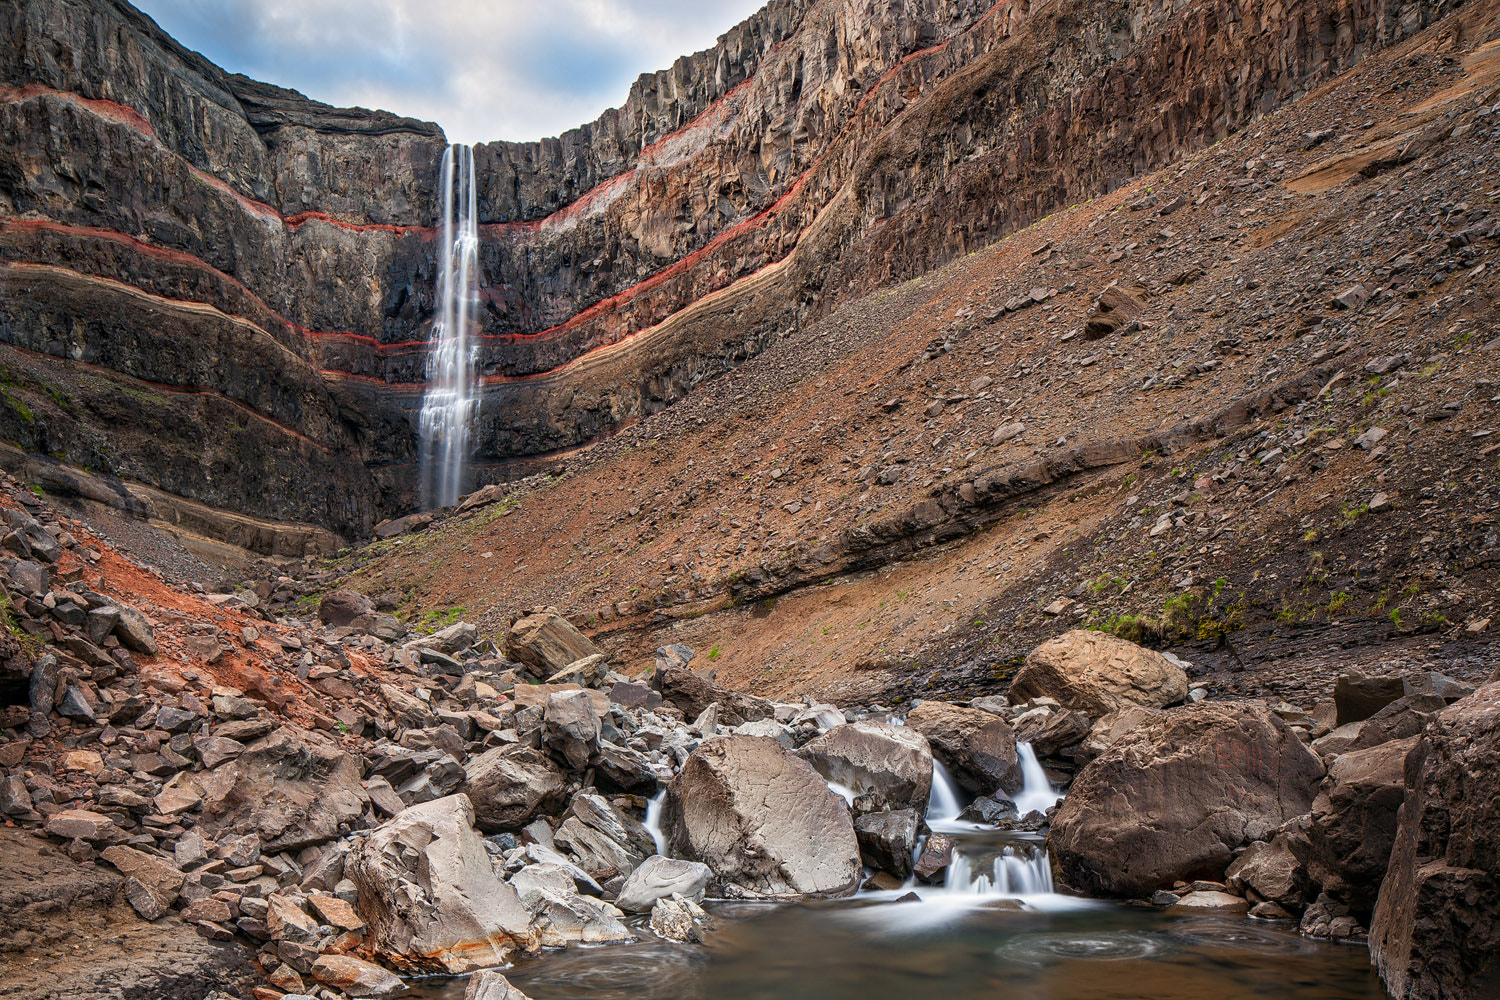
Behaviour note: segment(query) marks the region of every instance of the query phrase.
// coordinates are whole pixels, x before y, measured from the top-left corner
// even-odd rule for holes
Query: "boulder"
[[[1086,762],[1100,755],[1124,735],[1159,716],[1161,710],[1138,706],[1129,706],[1100,718],[1091,728],[1089,734],[1083,739],[1075,756],[1076,761]]]
[[[535,608],[532,613],[516,621],[508,630],[506,640],[509,657],[528,666],[537,677],[547,678],[581,660],[599,653],[597,647],[554,608]]]
[[[803,746],[797,753],[827,779],[859,793],[873,790],[878,793],[895,809],[909,808],[925,814],[932,781],[933,765],[931,750],[926,737],[913,728],[868,722],[859,722],[834,727]]]
[[[584,770],[599,744],[600,730],[600,719],[595,713],[590,695],[582,690],[551,693],[546,702],[543,729],[544,741],[562,763],[574,771]]]
[[[594,872],[612,868],[624,875],[630,874],[646,858],[655,853],[654,839],[642,824],[622,812],[600,795],[581,791],[572,800],[566,814],[554,835],[556,843],[570,851],[586,871]]]
[[[378,965],[343,954],[323,954],[312,965],[311,974],[317,981],[337,988],[353,996],[382,998],[391,996],[404,991],[405,986],[401,978]]]
[[[652,855],[634,869],[626,879],[618,894],[616,905],[622,910],[629,913],[649,912],[657,900],[676,894],[700,902],[713,873],[707,866],[698,862],[671,859],[658,855]]]
[[[1387,873],[1380,890],[1370,929],[1370,953],[1391,996],[1403,998],[1478,997],[1500,995],[1500,796],[1494,793],[1500,785],[1500,684],[1490,683],[1439,713],[1425,735],[1408,753],[1405,763],[1405,793]]]
[[[1384,706],[1367,719],[1344,724],[1313,742],[1313,749],[1326,759],[1331,759],[1343,754],[1372,748],[1391,741],[1411,738],[1423,732],[1435,713],[1446,707],[1446,702],[1440,697],[1432,695],[1408,695],[1400,698]]]
[[[967,708],[937,701],[924,701],[907,716],[906,725],[927,738],[932,748],[950,768],[957,783],[976,795],[987,795],[1001,789],[1010,794],[1020,791],[1024,784],[1013,731],[1005,720],[981,709]]]
[[[652,683],[666,702],[680,709],[688,719],[697,719],[711,704],[718,703],[718,724],[729,729],[750,722],[773,717],[773,709],[769,701],[722,687],[685,666],[672,666],[660,660],[652,676]]]
[[[113,845],[100,852],[100,857],[114,867],[123,875],[138,882],[150,895],[163,911],[175,902],[185,879],[184,873],[169,861],[123,845]]]
[[[662,939],[679,943],[700,943],[703,939],[703,931],[713,924],[704,910],[695,902],[675,893],[670,896],[658,899],[652,907],[649,923],[652,932]]]
[[[1398,812],[1405,797],[1405,761],[1418,740],[1410,738],[1340,755],[1333,762],[1313,804],[1307,834],[1311,849],[1308,863],[1310,874],[1327,894],[1346,904],[1362,923],[1368,924],[1388,864],[1396,833]]]
[[[1014,729],[1017,741],[1030,744],[1039,758],[1058,756],[1071,748],[1079,746],[1089,735],[1092,728],[1089,715],[1068,708],[1046,712],[1028,713],[1015,721]]]
[[[363,814],[368,797],[361,780],[359,762],[329,736],[284,725],[250,744],[240,756],[198,777],[203,797],[202,823],[207,832],[257,833],[267,854],[304,848],[336,837]]]
[[[845,896],[857,890],[861,870],[859,850],[847,805],[812,767],[767,738],[732,735],[705,741],[689,757],[668,787],[662,823],[675,850],[682,856],[705,863],[728,892],[768,897]]]
[[[538,945],[545,948],[564,948],[575,944],[600,945],[627,943],[636,939],[621,921],[624,913],[601,900],[581,895],[577,887],[577,880],[570,868],[554,864],[542,863],[527,866],[513,876],[511,882],[522,903],[532,915],[532,926]]]
[[[1301,831],[1283,829],[1269,843],[1258,841],[1252,844],[1226,869],[1225,880],[1240,893],[1251,889],[1263,899],[1274,902],[1289,914],[1300,914],[1313,894],[1313,887],[1304,861],[1308,853],[1306,837]]]
[[[1012,703],[1038,697],[1052,697],[1065,707],[1081,711],[1094,719],[1131,705],[1162,707],[1182,702],[1188,697],[1188,680],[1184,670],[1160,654],[1106,633],[1075,629],[1045,642],[1032,651],[1015,677],[1010,692]]]
[[[468,984],[463,1000],[531,1000],[525,994],[516,988],[500,973],[493,970],[481,970],[473,975]]]
[[[368,942],[385,961],[405,970],[458,974],[507,963],[515,953],[535,947],[530,914],[515,890],[496,874],[482,836],[474,829],[474,809],[466,795],[458,794],[410,807],[370,833],[365,842],[350,853],[344,871],[358,888],[357,910],[369,929]]]
[[[650,795],[657,790],[660,780],[649,759],[643,754],[631,748],[623,747],[605,740],[600,740],[594,760],[596,780],[603,789]]]
[[[863,859],[872,867],[904,879],[912,874],[913,856],[920,816],[913,808],[866,813],[854,821],[856,835]]]
[[[1368,719],[1389,704],[1402,697],[1406,692],[1402,677],[1398,675],[1378,676],[1368,675],[1360,671],[1351,671],[1339,675],[1335,682],[1334,699],[1336,710],[1336,727]]]
[[[511,745],[492,749],[468,762],[461,791],[472,802],[478,826],[488,832],[519,829],[535,817],[540,810],[559,805],[566,790],[566,777],[549,758],[533,748],[523,745]]]
[[[363,615],[373,614],[374,604],[370,598],[353,590],[339,589],[329,593],[320,602],[318,611],[319,619],[326,625],[332,627],[347,627]]]
[[[1089,895],[1144,897],[1179,880],[1219,879],[1240,847],[1271,837],[1286,821],[1308,811],[1324,769],[1291,728],[1262,703],[1200,703],[1176,708],[1124,735],[1078,774],[1055,817],[1049,842],[1061,876],[1067,884]]]

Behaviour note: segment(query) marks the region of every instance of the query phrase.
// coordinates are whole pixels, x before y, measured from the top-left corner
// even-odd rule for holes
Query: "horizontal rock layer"
[[[623,107],[555,140],[479,146],[483,395],[477,437],[479,478],[495,481],[664,406],[833,302],[922,273],[1074,201],[1096,194],[1230,132],[1448,11],[1448,0],[1308,0],[1255,10],[1224,0],[1108,5],[1096,0],[993,4],[987,0],[777,0],[702,52],[637,81]],[[127,4],[0,3],[0,128],[19,138],[0,152],[0,376],[11,386],[0,402],[0,436],[24,449],[250,515],[306,521],[355,535],[415,502],[415,430],[434,306],[436,181],[444,141],[437,127],[378,112],[330,108],[288,91],[227,74],[177,44]]]

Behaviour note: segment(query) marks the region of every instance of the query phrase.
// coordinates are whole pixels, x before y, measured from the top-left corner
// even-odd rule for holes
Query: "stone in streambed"
[[[649,924],[653,933],[662,939],[682,943],[701,943],[704,930],[711,928],[712,922],[707,913],[694,901],[675,893],[670,896],[658,899],[652,907]]]
[[[872,867],[885,871],[904,879],[912,874],[912,856],[915,845],[919,821],[917,812],[913,808],[864,814],[855,819],[855,831],[863,859]]]
[[[707,885],[713,874],[707,866],[698,862],[670,859],[656,854],[645,860],[629,874],[619,892],[615,905],[627,913],[649,912],[657,900],[675,893],[701,903]]]
[[[1270,837],[1288,820],[1308,811],[1324,771],[1321,764],[1291,729],[1262,703],[1199,703],[1170,710],[1122,737],[1078,774],[1053,821],[1049,845],[1066,884],[1088,894],[1141,898],[1175,882],[1220,878],[1239,848]]]
[[[845,896],[855,892],[862,872],[858,847],[848,807],[813,768],[770,739],[732,735],[706,741],[691,754],[667,790],[662,823],[677,854],[707,864],[725,889],[753,896]]]
[[[483,970],[474,974],[470,980],[463,1000],[531,1000],[525,994],[515,987],[500,973],[492,970]]]

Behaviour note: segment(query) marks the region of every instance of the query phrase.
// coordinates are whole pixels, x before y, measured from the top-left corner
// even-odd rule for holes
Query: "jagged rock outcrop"
[[[1500,771],[1500,684],[1491,683],[1439,713],[1428,731],[1405,758],[1405,801],[1401,804],[1395,841],[1370,928],[1370,952],[1389,993],[1402,1000],[1488,996],[1500,987],[1500,798],[1493,794]]]
[[[776,0],[706,50],[636,83],[623,107],[555,140],[479,146],[484,379],[476,438],[482,479],[512,474],[508,460],[547,456],[671,403],[708,377],[759,352],[784,329],[846,297],[923,271],[1222,136],[1447,12],[1451,0],[1386,0],[1349,6],[1309,0],[1256,12],[1249,31],[1236,4],[991,3],[987,0]],[[379,112],[328,108],[292,92],[225,73],[178,45],[122,0],[87,5],[9,0],[0,13],[0,125],[19,140],[0,152],[0,359],[17,388],[0,409],[0,435],[26,450],[148,485],[195,503],[360,535],[416,501],[415,419],[434,304],[433,228],[442,136],[435,126]]]
[[[901,726],[862,722],[834,727],[803,746],[797,753],[826,778],[859,793],[875,791],[894,809],[910,808],[925,815],[933,774],[932,756],[926,737],[914,729]]]

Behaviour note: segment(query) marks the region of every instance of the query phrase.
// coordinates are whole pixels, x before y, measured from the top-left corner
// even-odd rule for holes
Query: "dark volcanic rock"
[[[999,789],[1011,794],[1022,789],[1022,776],[1014,733],[1004,719],[983,710],[963,707],[935,701],[924,701],[907,716],[906,724],[927,738],[933,749],[951,768],[956,781],[971,792],[984,796]]]
[[[1309,861],[1310,873],[1324,891],[1347,905],[1362,924],[1368,923],[1389,861],[1397,827],[1397,813],[1405,797],[1405,762],[1417,739],[1411,738],[1341,755],[1333,762],[1312,806],[1307,835],[1312,849]]]
[[[1494,793],[1500,782],[1500,684],[1491,683],[1440,713],[1430,729],[1405,758],[1406,795],[1400,809],[1396,837],[1370,928],[1370,952],[1391,995],[1404,998],[1482,997],[1500,994],[1500,797]]]
[[[1144,897],[1177,881],[1221,878],[1237,848],[1268,838],[1286,821],[1310,809],[1323,766],[1281,719],[1258,703],[1200,703],[1170,710],[1122,737],[1078,774],[1054,819],[1049,843],[1065,882],[1087,894]]]

